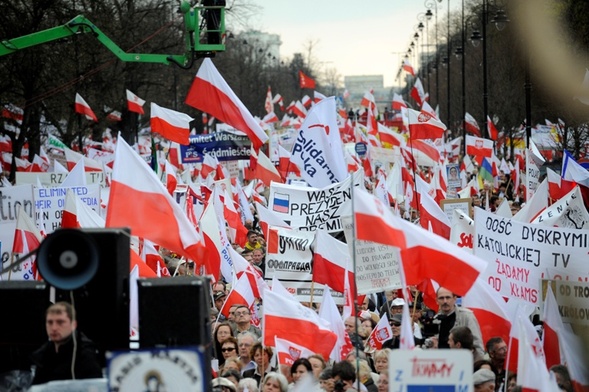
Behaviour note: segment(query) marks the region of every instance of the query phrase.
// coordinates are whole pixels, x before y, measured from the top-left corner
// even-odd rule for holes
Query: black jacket
[[[47,342],[32,354],[32,362],[35,367],[35,375],[33,380],[33,384],[41,384],[56,380],[65,380],[72,379],[71,368],[74,344],[71,336],[68,341],[60,346],[58,352],[55,351],[54,343],[50,341]],[[74,371],[76,379],[101,378],[103,375],[95,345],[82,333],[76,331],[77,346]]]

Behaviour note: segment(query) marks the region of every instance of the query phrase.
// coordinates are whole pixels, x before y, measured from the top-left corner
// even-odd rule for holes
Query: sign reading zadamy
[[[270,186],[269,201],[269,209],[275,213],[291,227],[301,230],[313,231],[321,229],[331,232],[343,231],[341,216],[351,215],[351,192],[350,185],[351,177],[349,177],[340,183],[331,185],[322,189],[274,183]],[[363,174],[360,170],[354,173],[354,185],[358,186],[363,183]]]
[[[562,274],[568,276],[570,280],[586,280],[587,272],[582,275],[575,274],[574,271],[586,271],[586,262],[589,251],[589,231],[552,227],[535,224],[527,224],[504,218],[477,208],[475,214],[475,228],[474,253],[489,263],[483,275],[490,285],[502,295],[509,298],[519,298],[537,305],[540,298],[540,280],[546,277],[545,273],[550,269],[566,272]]]
[[[181,157],[182,163],[200,163],[204,160],[204,155],[207,154],[214,156],[220,161],[228,161],[249,159],[251,154],[251,140],[246,136],[223,131],[209,134],[195,135],[189,136],[189,145],[180,145]]]

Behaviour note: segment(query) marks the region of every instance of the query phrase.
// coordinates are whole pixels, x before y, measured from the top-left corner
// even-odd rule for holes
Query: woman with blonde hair
[[[388,368],[389,355],[391,351],[391,349],[385,348],[386,349],[378,350],[376,351],[373,357],[374,359],[374,363],[375,371],[380,374],[383,370],[387,370]]]

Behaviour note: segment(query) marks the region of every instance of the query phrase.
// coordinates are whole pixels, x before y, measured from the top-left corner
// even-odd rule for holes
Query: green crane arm
[[[81,14],[77,16],[64,25],[55,27],[12,39],[0,40],[0,57],[27,48],[79,34],[91,33],[106,47],[122,61],[127,62],[159,63],[166,64],[172,63],[184,68],[190,68],[196,58],[213,57],[216,52],[221,52],[225,50],[224,40],[225,36],[225,8],[221,6],[199,6],[191,7],[187,2],[183,2],[180,8],[183,15],[186,36],[185,53],[180,55],[129,53],[125,52],[96,26]]]

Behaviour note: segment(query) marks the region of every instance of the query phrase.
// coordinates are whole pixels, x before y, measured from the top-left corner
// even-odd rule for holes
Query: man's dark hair
[[[234,369],[228,369],[223,372],[221,376],[222,377],[228,378],[229,377],[233,377],[238,381],[240,381],[242,377],[241,376],[240,372]]]
[[[258,235],[259,233],[257,231],[253,230],[248,230],[247,234],[247,238],[248,237],[253,234],[254,235]]]
[[[67,317],[72,321],[76,321],[75,315],[75,311],[73,307],[70,303],[64,301],[60,301],[55,303],[48,307],[46,311],[46,316],[49,314],[53,314],[66,313]]]
[[[496,344],[501,343],[503,340],[503,338],[498,336],[494,337],[492,337],[487,341],[485,346],[487,353],[490,353]]]
[[[558,387],[567,391],[568,392],[572,392],[573,390],[570,374],[568,369],[565,365],[559,364],[550,367],[550,371],[561,376],[564,382],[564,383],[559,384]]]
[[[337,362],[333,365],[332,370],[332,378],[338,376],[343,381],[349,381],[354,382],[356,379],[356,372],[354,366],[349,362],[344,360],[344,361]]]
[[[472,332],[469,327],[463,326],[459,326],[451,329],[449,334],[452,334],[453,339],[455,343],[458,342],[461,344],[461,348],[466,349],[473,350],[474,338]]]

